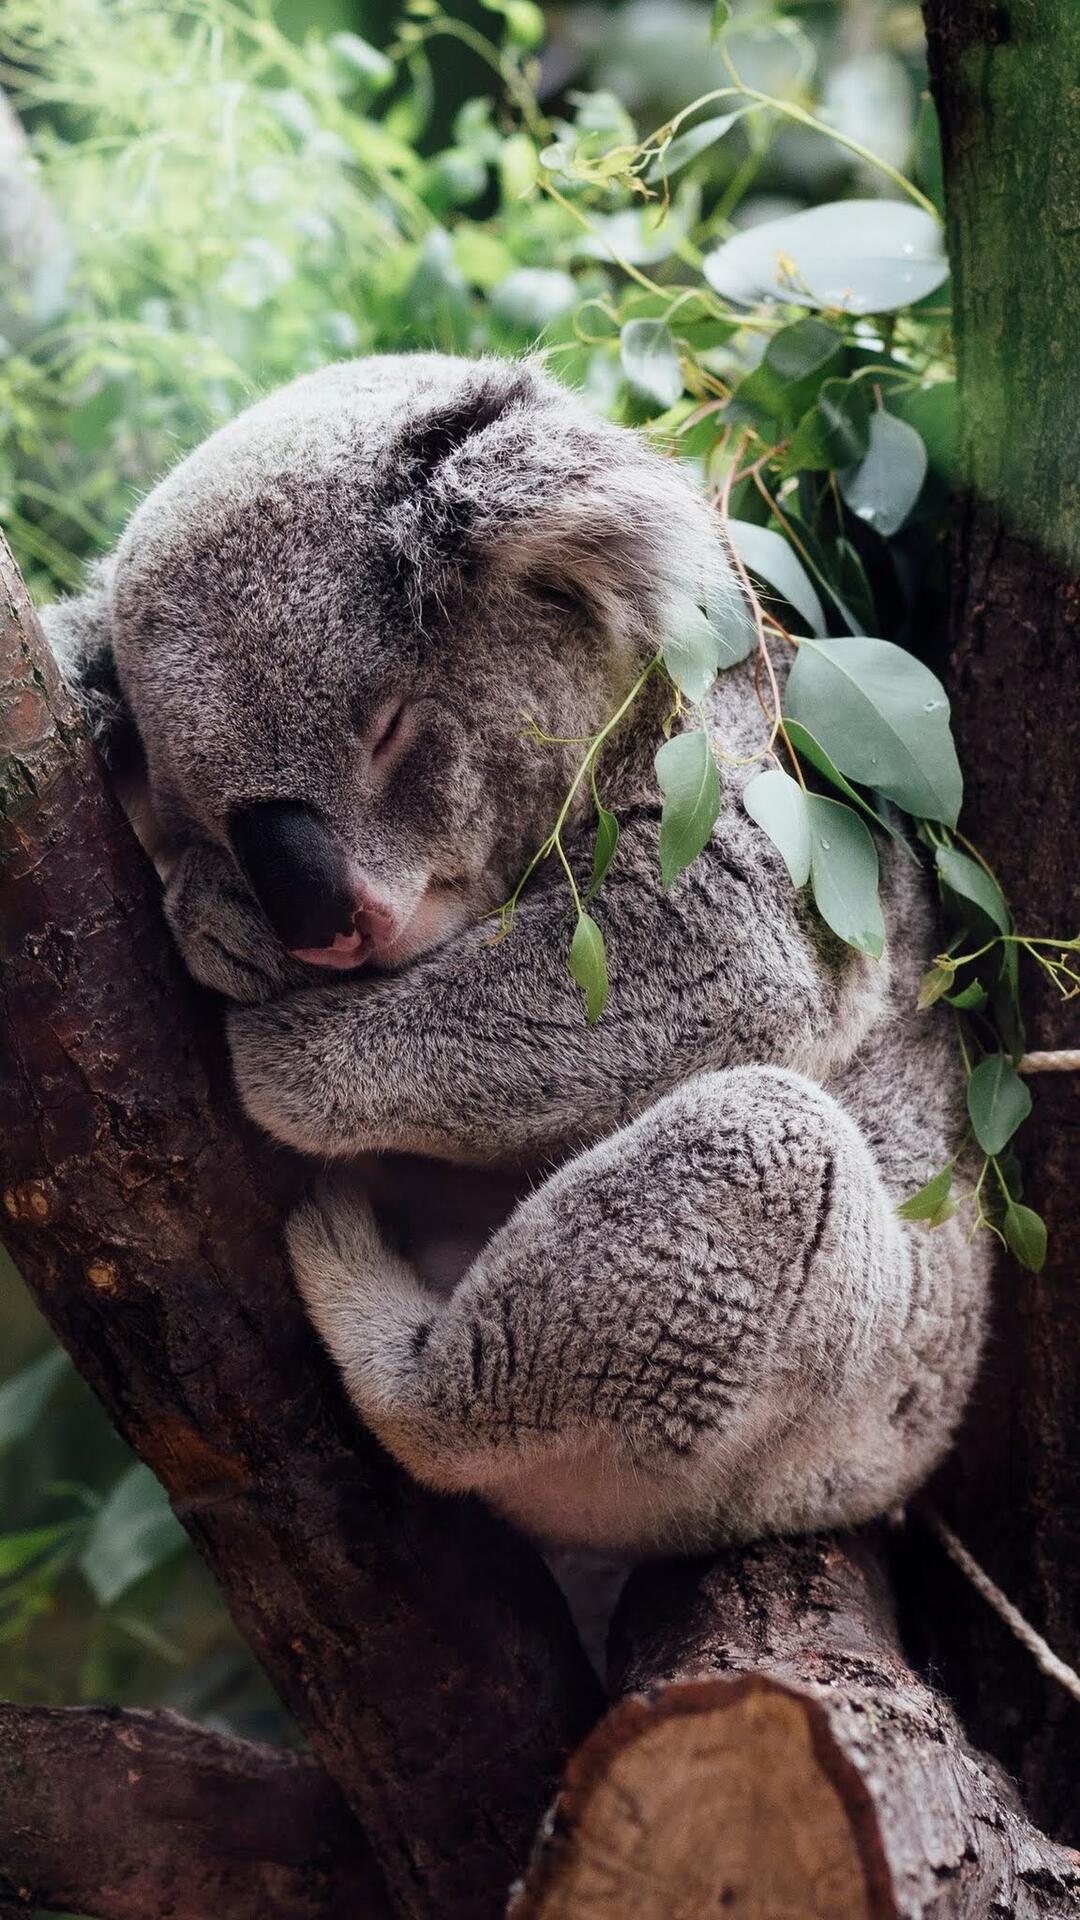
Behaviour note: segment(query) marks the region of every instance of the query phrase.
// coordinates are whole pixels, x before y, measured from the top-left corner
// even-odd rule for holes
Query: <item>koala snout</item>
[[[229,823],[234,852],[265,915],[283,944],[300,958],[335,967],[355,966],[364,959],[377,932],[385,931],[389,918],[364,886],[336,833],[314,809],[298,801],[261,801],[235,810]]]

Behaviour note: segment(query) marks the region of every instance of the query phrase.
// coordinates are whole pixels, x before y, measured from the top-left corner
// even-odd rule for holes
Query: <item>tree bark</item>
[[[0,1911],[24,1912],[44,1907],[115,1920],[340,1920],[389,1920],[391,1912],[369,1850],[339,1793],[313,1759],[203,1730],[175,1713],[0,1705]]]
[[[499,1914],[566,1755],[595,1718],[599,1694],[558,1591],[536,1554],[474,1502],[436,1499],[408,1481],[359,1428],[289,1284],[264,1153],[240,1133],[220,1065],[221,1031],[175,961],[159,910],[155,880],[84,741],[8,552],[0,543],[0,1078],[4,1110],[0,1170],[5,1240],[39,1304],[124,1435],[158,1474],[247,1639],[366,1830],[400,1911],[424,1920]]]
[[[643,1568],[631,1578],[612,1629],[612,1681],[623,1698],[572,1761],[539,1858],[511,1910],[511,1920],[831,1920],[1043,1920],[1080,1914],[1080,1856],[1048,1842],[1028,1825],[996,1771],[970,1749],[951,1709],[908,1667],[900,1648],[880,1547],[868,1535],[765,1542],[710,1561]]]
[[[1074,0],[925,0],[932,78],[942,129],[958,362],[962,492],[954,525],[951,608],[954,712],[966,785],[964,827],[995,867],[1026,933],[1074,935],[1080,925],[1080,516],[1076,478],[1080,452],[1080,14]],[[1050,1255],[1038,1278],[1001,1262],[992,1339],[973,1413],[944,1497],[965,1541],[1065,1660],[1080,1666],[1080,1294],[1076,1241],[1076,1197],[1080,1187],[1080,1075],[1043,1075],[1035,1086],[1035,1114],[1020,1139],[1029,1201],[1047,1217]],[[1022,1782],[1032,1815],[1063,1837],[1080,1834],[1080,1709],[1044,1679],[984,1605],[935,1556],[929,1613],[932,1642],[977,1739],[991,1745]],[[1050,1048],[1080,1046],[1078,1009],[1028,977],[1029,1043]]]

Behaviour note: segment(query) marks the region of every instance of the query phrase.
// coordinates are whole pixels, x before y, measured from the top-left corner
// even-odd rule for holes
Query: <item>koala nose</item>
[[[230,834],[235,854],[269,922],[284,944],[293,951],[330,949],[348,955],[352,965],[362,958],[369,930],[357,928],[363,906],[344,845],[315,810],[298,801],[262,801],[235,810],[230,821]]]

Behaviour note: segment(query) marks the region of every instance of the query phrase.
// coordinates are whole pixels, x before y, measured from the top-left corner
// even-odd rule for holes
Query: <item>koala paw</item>
[[[196,843],[183,850],[168,876],[163,899],[164,913],[187,969],[200,984],[234,1002],[251,1005],[264,1003],[308,977],[304,969],[286,953],[226,855],[212,844]]]
[[[362,1305],[387,1257],[370,1200],[355,1184],[324,1182],[309,1201],[294,1212],[286,1226],[287,1243],[296,1283],[314,1323],[333,1347],[333,1334],[344,1313],[354,1314]]]

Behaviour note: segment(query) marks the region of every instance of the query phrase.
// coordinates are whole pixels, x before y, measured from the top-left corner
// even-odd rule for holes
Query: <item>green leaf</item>
[[[978,1144],[988,1156],[999,1155],[1030,1112],[1032,1103],[1029,1091],[1005,1054],[999,1053],[983,1059],[973,1070],[967,1086],[967,1109]]]
[[[811,881],[814,901],[826,924],[846,943],[876,959],[884,949],[885,931],[878,894],[878,857],[871,835],[859,816],[847,804],[814,794],[804,796],[811,830]]]
[[[61,1348],[53,1348],[24,1367],[0,1388],[0,1448],[25,1438],[46,1408],[57,1383],[68,1369],[67,1356]]]
[[[385,54],[358,35],[350,31],[339,31],[330,35],[327,44],[328,51],[354,84],[359,77],[370,90],[381,91],[393,82],[395,75],[394,64]]]
[[[705,730],[675,735],[661,746],[655,757],[656,774],[664,797],[660,830],[660,855],[663,888],[668,889],[677,875],[697,857],[707,843],[720,808],[719,782],[710,736]]]
[[[791,745],[799,756],[840,792],[873,823],[906,846],[902,836],[858,792],[838,769],[813,734],[797,720],[785,716],[785,730]]]
[[[862,458],[868,449],[871,402],[865,383],[831,378],[822,384],[816,403],[801,419],[783,464],[785,477],[803,470],[824,471],[838,469]]]
[[[955,380],[945,380],[928,387],[898,391],[889,395],[889,408],[917,431],[926,448],[930,467],[948,483],[956,479],[958,464],[958,411]]]
[[[811,308],[838,309],[855,314],[890,312],[905,307],[940,286],[949,274],[940,225],[929,213],[906,201],[875,200],[835,201],[759,224],[734,235],[704,260],[704,273],[711,287],[726,298],[748,304],[779,300]]]
[[[683,390],[683,378],[671,330],[663,321],[637,318],[626,323],[620,334],[620,356],[624,372],[631,386],[640,394],[665,409],[677,402]]]
[[[949,726],[949,705],[944,689],[927,667],[899,647],[881,639],[849,636],[832,639],[807,638],[801,642],[787,685],[787,711],[814,734],[838,767],[851,778],[879,791],[914,816],[956,824],[962,797],[962,779]]]
[[[740,519],[728,519],[725,529],[731,543],[747,571],[769,586],[800,615],[814,635],[825,635],[825,619],[819,598],[802,564],[785,538],[777,532]]]
[[[665,669],[689,701],[700,705],[714,681],[720,665],[720,636],[708,618],[688,596],[682,595],[673,602],[667,636],[663,642],[662,653]]]
[[[578,295],[576,283],[571,276],[559,270],[539,268],[521,268],[511,273],[491,290],[491,309],[498,318],[515,327],[532,332],[540,331],[575,305]]]
[[[49,1550],[71,1534],[71,1523],[61,1523],[0,1536],[0,1578],[10,1578],[21,1572]]]
[[[955,979],[955,967],[951,963],[947,966],[936,964],[927,971],[921,982],[916,1004],[918,1011],[926,1011],[945,995]]]
[[[810,823],[803,788],[782,769],[771,768],[756,775],[748,783],[743,794],[743,804],[750,817],[762,828],[782,855],[794,887],[800,888],[809,880],[811,868],[811,846]]]
[[[597,801],[597,827],[591,880],[586,896],[587,900],[593,898],[603,883],[616,851],[619,837],[619,826],[615,816]]]
[[[1000,1225],[1008,1248],[1020,1265],[1030,1272],[1038,1273],[1044,1265],[1047,1248],[1047,1231],[1043,1219],[1032,1209],[1010,1200]]]
[[[107,1606],[121,1596],[132,1584],[177,1552],[184,1545],[184,1532],[171,1510],[163,1488],[148,1467],[139,1462],[126,1471],[112,1489],[96,1515],[78,1564],[100,1603]]]
[[[586,999],[586,1018],[590,1025],[599,1019],[607,1003],[608,993],[605,946],[601,930],[589,914],[583,911],[579,915],[570,950],[569,967],[574,980],[583,989]]]
[[[972,906],[1002,934],[1010,933],[1012,923],[1008,907],[1000,888],[987,871],[978,862],[954,848],[941,846],[935,850],[935,864],[942,883],[961,905]]]
[[[946,992],[945,997],[949,1005],[961,1011],[980,1011],[987,1005],[988,997],[986,990],[978,980],[973,980],[956,993]]]
[[[844,350],[843,338],[834,328],[819,320],[805,319],[781,329],[771,337],[760,362],[740,383],[734,396],[738,403],[762,416],[775,419],[782,425],[793,423],[814,398],[829,368],[839,364]]]
[[[748,109],[742,108],[730,113],[709,118],[676,135],[664,152],[653,159],[645,175],[646,181],[651,184],[670,178],[722,138]]]
[[[942,1210],[950,1197],[954,1163],[950,1162],[930,1179],[924,1186],[897,1207],[896,1211],[899,1217],[908,1221],[938,1224],[941,1218]]]
[[[872,590],[862,561],[854,546],[843,536],[835,541],[834,549],[838,571],[837,576],[838,584],[844,595],[844,605],[852,614],[856,631],[862,633],[872,632],[878,624],[876,607]]]
[[[926,449],[916,430],[887,411],[876,409],[869,421],[869,446],[864,458],[856,465],[845,468],[837,477],[841,494],[852,513],[884,538],[891,538],[905,523],[922,489],[928,466]]]

